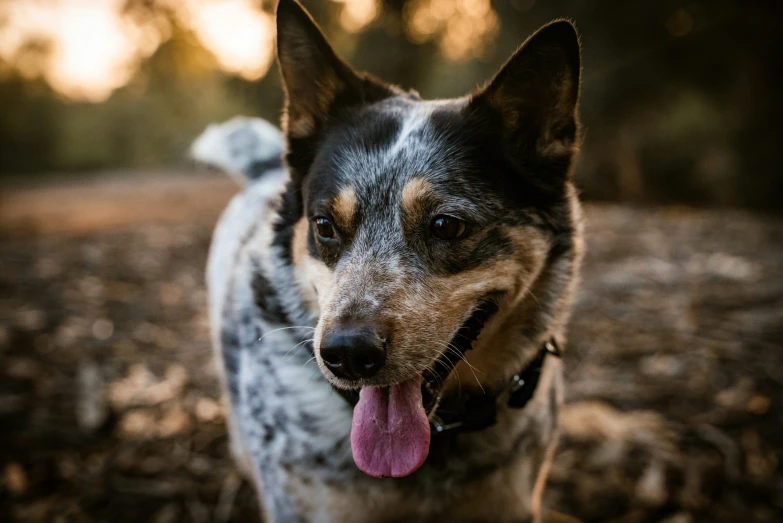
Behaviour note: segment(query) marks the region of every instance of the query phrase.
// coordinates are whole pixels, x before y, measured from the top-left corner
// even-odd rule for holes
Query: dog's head
[[[288,141],[287,162],[292,176],[285,213],[292,231],[292,259],[299,284],[319,318],[313,344],[321,372],[337,387],[389,386],[415,380],[451,348],[461,328],[482,308],[498,306],[500,316],[519,305],[558,246],[561,229],[570,227],[568,212],[571,190],[569,175],[578,136],[577,107],[580,79],[580,45],[573,25],[559,20],[540,29],[517,51],[487,86],[465,97],[433,102],[350,69],[335,53],[308,14],[294,0],[282,0],[278,12],[278,56],[286,93],[284,128]]]

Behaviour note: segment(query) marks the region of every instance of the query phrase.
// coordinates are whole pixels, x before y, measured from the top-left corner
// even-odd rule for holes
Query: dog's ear
[[[577,106],[579,95],[581,66],[579,39],[575,28],[569,21],[559,20],[542,27],[525,42],[507,62],[487,86],[473,96],[471,106],[474,110],[491,112],[501,120],[506,153],[514,163],[531,159],[529,154],[534,153],[537,161],[563,167],[563,177],[568,170],[574,151],[578,144],[578,125]]]
[[[338,57],[315,22],[303,7],[295,0],[280,0],[277,11],[277,52],[285,93],[285,107],[282,125],[289,138],[304,138],[312,136],[334,108],[336,102],[347,105],[371,102],[391,95],[393,90],[366,74],[356,72]]]

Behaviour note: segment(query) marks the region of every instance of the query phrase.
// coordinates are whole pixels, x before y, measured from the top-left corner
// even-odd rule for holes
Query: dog
[[[277,55],[286,96],[281,132],[264,120],[240,118],[208,128],[192,147],[193,157],[242,177],[245,188],[231,201],[215,230],[207,271],[209,306],[216,358],[223,376],[232,451],[239,466],[255,484],[264,516],[269,522],[540,521],[542,492],[556,443],[558,410],[563,400],[561,350],[583,250],[581,210],[571,176],[579,141],[578,107],[582,52],[575,28],[568,20],[553,21],[532,35],[485,86],[462,98],[432,101],[354,70],[338,57],[310,15],[294,0],[280,0],[277,12]]]

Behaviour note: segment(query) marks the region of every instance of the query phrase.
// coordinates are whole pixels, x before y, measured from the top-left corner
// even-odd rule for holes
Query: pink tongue
[[[389,387],[365,387],[361,389],[359,401],[354,410],[351,435],[351,443],[354,460],[359,469],[369,475],[376,477],[400,477],[410,475],[423,464],[429,451],[430,435],[430,428],[422,402],[420,377],[407,382]]]

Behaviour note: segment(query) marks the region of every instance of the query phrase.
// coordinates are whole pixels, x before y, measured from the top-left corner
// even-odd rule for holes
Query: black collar
[[[456,397],[443,400],[430,417],[431,429],[435,435],[448,433],[469,432],[482,430],[491,426],[497,422],[497,415],[499,400],[507,395],[506,406],[513,409],[522,409],[528,404],[536,391],[542,369],[548,354],[560,358],[561,352],[556,341],[553,337],[543,344],[532,361],[510,379],[506,385],[496,392],[489,391],[477,394],[463,393]]]

